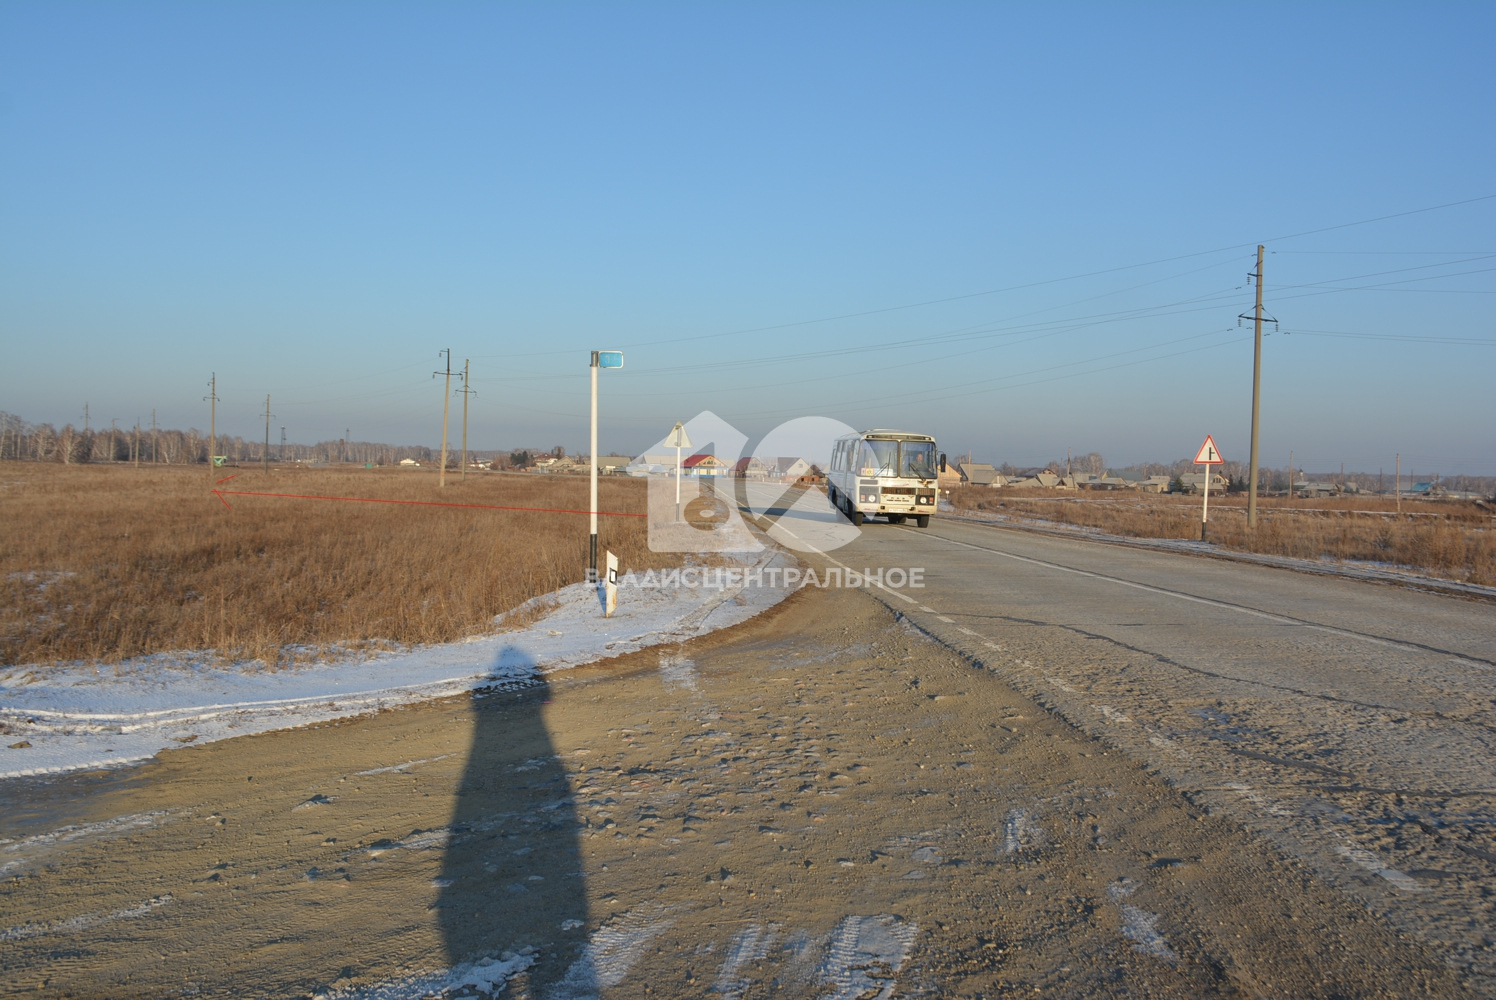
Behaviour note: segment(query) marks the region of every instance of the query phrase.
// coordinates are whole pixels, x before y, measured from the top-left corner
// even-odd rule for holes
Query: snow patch
[[[338,988],[315,994],[315,1000],[413,1000],[417,998],[446,997],[459,990],[473,990],[491,996],[504,991],[510,978],[534,964],[533,950],[527,949],[521,954],[506,953],[500,958],[484,957],[471,962],[433,971],[424,971],[366,986]]]
[[[0,722],[30,747],[0,749],[0,778],[58,773],[87,767],[110,767],[148,759],[161,750],[200,746],[217,740],[345,718],[496,686],[524,686],[543,674],[686,639],[745,621],[781,600],[789,592],[781,587],[626,588],[613,618],[601,616],[596,588],[583,582],[545,596],[549,614],[526,627],[449,643],[376,653],[361,660],[349,657],[271,671],[254,662],[217,666],[200,653],[157,654],[101,669],[95,664],[23,667],[0,674]],[[756,564],[765,567],[793,564],[789,555],[767,550]]]
[[[918,926],[893,915],[883,914],[871,917],[853,915],[845,918],[832,933],[826,954],[817,972],[818,980],[830,987],[817,995],[825,1000],[889,1000],[895,988],[895,975],[900,971],[918,933]]]
[[[740,970],[750,962],[763,960],[778,937],[781,925],[772,924],[767,927],[756,923],[751,923],[732,938],[711,989],[728,1000],[735,1000],[743,994],[753,981],[740,975]]]
[[[642,955],[649,942],[670,928],[675,922],[662,907],[645,911],[629,911],[613,919],[593,933],[581,956],[569,968],[565,976],[548,994],[547,1000],[595,1000],[600,990],[615,986],[623,980]]]
[[[101,912],[81,915],[46,924],[29,924],[12,927],[0,932],[0,942],[20,941],[35,937],[63,933],[75,933],[101,924],[118,920],[138,918],[172,902],[174,897],[168,894],[147,900],[135,906],[111,912]]]
[[[1047,842],[1047,835],[1030,810],[1022,808],[1014,808],[1008,814],[1005,820],[1003,853],[1010,854],[1025,850],[1038,850]]]
[[[1337,845],[1335,849],[1336,853],[1365,869],[1387,880],[1398,890],[1406,892],[1420,892],[1424,889],[1409,875],[1386,865],[1372,852],[1359,848]]]
[[[1123,900],[1137,890],[1139,884],[1130,879],[1124,878],[1108,886],[1108,893],[1114,903],[1118,904],[1123,920],[1120,933],[1132,942],[1135,951],[1171,963],[1177,961],[1178,956],[1169,945],[1166,939],[1156,928],[1159,917]]]
[[[54,831],[9,842],[0,841],[0,876],[8,874],[55,852],[93,840],[121,836],[136,830],[150,829],[170,821],[175,816],[172,811],[159,810],[122,816],[90,824],[64,826]]]

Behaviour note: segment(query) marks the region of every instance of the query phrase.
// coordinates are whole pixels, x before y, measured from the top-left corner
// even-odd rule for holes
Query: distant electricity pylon
[[[468,461],[467,433],[468,423],[468,404],[470,395],[475,394],[476,390],[472,390],[469,385],[469,373],[470,359],[465,359],[464,367],[461,377],[463,386],[456,391],[463,394],[462,458],[461,469],[459,477],[460,481],[465,481],[465,472]]]
[[[262,453],[263,469],[264,473],[268,476],[269,464],[270,424],[271,420],[275,415],[270,412],[270,395],[267,394],[265,406],[265,431],[264,448]]]

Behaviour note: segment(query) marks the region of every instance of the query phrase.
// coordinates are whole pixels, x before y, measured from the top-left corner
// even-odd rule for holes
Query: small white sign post
[[[1206,524],[1208,520],[1208,500],[1210,481],[1213,466],[1220,465],[1224,462],[1213,440],[1213,436],[1208,434],[1194,460],[1194,464],[1205,466],[1202,512],[1202,519],[1201,540],[1205,540]]]
[[[691,448],[692,444],[681,422],[676,422],[672,430],[665,440],[666,447],[674,447],[677,453],[676,488],[676,521],[681,520],[681,453],[683,448]]]
[[[605,616],[611,617],[616,609],[618,593],[618,559],[610,550],[606,555],[605,602]]]

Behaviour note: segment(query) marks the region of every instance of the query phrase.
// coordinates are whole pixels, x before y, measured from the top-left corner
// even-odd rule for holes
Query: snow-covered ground
[[[115,665],[16,667],[0,672],[0,717],[9,731],[0,744],[0,779],[117,765],[149,758],[161,750],[347,717],[505,683],[521,683],[539,675],[692,637],[742,622],[778,602],[788,593],[783,587],[728,585],[620,589],[616,614],[604,618],[596,588],[578,583],[548,596],[556,608],[529,626],[452,643],[268,671],[259,664],[209,665],[203,656],[155,655]],[[790,555],[768,550],[754,564],[762,568],[795,564]],[[735,574],[721,576],[706,574],[709,584],[731,581]]]

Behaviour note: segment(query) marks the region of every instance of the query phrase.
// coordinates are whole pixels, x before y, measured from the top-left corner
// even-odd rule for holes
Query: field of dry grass
[[[211,494],[213,478],[203,467],[68,466],[4,461],[0,470],[0,664],[85,660],[108,662],[160,651],[203,650],[275,663],[297,655],[297,647],[344,643],[448,641],[490,629],[495,616],[585,576],[588,536],[586,515],[426,507],[231,496],[232,511]],[[476,475],[438,490],[435,469],[273,469],[269,475],[245,468],[224,489],[552,508],[586,509],[588,484],[582,476]],[[600,518],[600,548],[615,551],[626,568],[658,567],[679,561],[648,551],[644,518]],[[601,509],[644,513],[647,501],[643,481],[607,478],[600,485]]]
[[[1211,497],[1208,540],[1223,547],[1258,553],[1316,559],[1324,557],[1396,564],[1439,577],[1496,586],[1496,523],[1491,506],[1467,502],[1402,501],[1400,514],[1394,498],[1352,497],[1319,500],[1259,498],[1257,529],[1247,529],[1245,494]],[[951,491],[955,507],[1096,528],[1109,533],[1131,537],[1199,539],[1201,498],[1128,492],[1071,492],[963,487]]]

